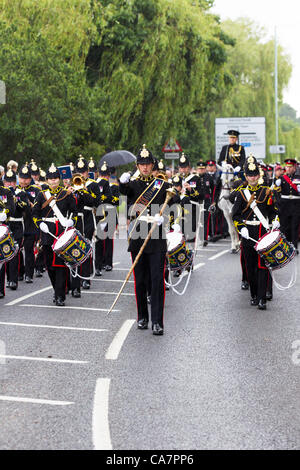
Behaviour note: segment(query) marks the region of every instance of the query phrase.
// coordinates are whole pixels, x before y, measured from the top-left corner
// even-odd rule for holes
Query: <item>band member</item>
[[[106,206],[107,217],[111,222],[111,226],[108,226],[107,236],[105,240],[104,259],[104,263],[106,271],[111,271],[113,268],[114,235],[116,228],[117,230],[118,222],[118,213],[117,209],[119,205],[120,192],[119,187],[119,183],[117,178],[115,174],[116,171],[114,167],[109,167],[110,178],[109,179],[110,188],[112,196],[111,204],[107,203]]]
[[[164,335],[164,321],[163,314],[164,310],[165,290],[164,275],[167,247],[162,225],[164,219],[159,213],[160,206],[165,202],[169,183],[152,175],[154,160],[152,153],[144,145],[137,155],[137,164],[140,174],[134,181],[130,181],[130,173],[124,173],[120,179],[120,192],[135,201],[131,209],[131,222],[129,226],[129,245],[128,250],[132,256],[132,263],[136,259],[151,227],[151,223],[155,221],[158,225],[145,247],[134,269],[135,288],[138,316],[138,329],[147,329],[149,319],[147,299],[147,274],[150,270],[151,282],[151,316],[153,335]]]
[[[245,175],[248,185],[246,188],[241,188],[238,193],[232,211],[232,217],[235,225],[242,238],[242,247],[250,286],[251,300],[251,305],[257,305],[260,310],[266,310],[266,296],[268,277],[268,271],[263,260],[259,256],[254,248],[255,244],[253,240],[259,240],[267,231],[269,221],[272,221],[272,225],[274,229],[278,228],[280,224],[277,218],[277,208],[275,207],[271,189],[264,185],[259,184],[260,174],[258,165],[254,157],[249,157],[245,166]]]
[[[218,164],[221,165],[222,161],[226,161],[227,163],[231,164],[237,173],[241,171],[245,163],[245,150],[243,146],[238,143],[239,135],[240,135],[239,131],[233,130],[229,130],[227,133],[229,137],[229,145],[223,146],[218,160]]]
[[[284,175],[276,180],[276,186],[281,188],[280,209],[280,214],[281,228],[288,241],[292,242],[297,250],[298,255],[298,250],[300,215],[300,177],[296,175],[297,161],[290,158],[285,160],[285,175]]]
[[[6,224],[10,216],[14,214],[15,208],[14,200],[11,191],[7,188],[0,186],[0,224]],[[2,263],[0,266],[0,299],[5,296],[5,279],[6,263]]]
[[[53,236],[58,237],[66,228],[71,227],[77,222],[77,212],[76,201],[72,194],[71,194],[60,185],[60,175],[58,170],[52,163],[46,174],[48,189],[41,191],[38,195],[33,208],[33,220],[36,225],[42,232],[41,241],[45,258],[45,262],[50,280],[54,291],[54,295],[53,300],[57,306],[65,306],[65,295],[67,279],[67,269],[63,259],[55,254],[52,248],[54,240]]]
[[[101,201],[101,195],[98,183],[94,180],[88,177],[89,170],[88,163],[81,155],[75,164],[75,172],[81,174],[85,180],[85,186],[93,198],[94,202],[92,205],[86,204],[83,209],[84,219],[84,236],[91,242],[97,231],[95,212]],[[81,273],[82,277],[86,278],[82,283],[83,289],[90,289],[90,279],[93,269],[92,267],[93,263],[93,258],[92,256],[84,262],[81,267]]]
[[[29,205],[28,197],[25,191],[18,188],[17,190],[16,173],[10,169],[4,174],[4,186],[10,189],[13,195],[15,206],[15,210],[13,216],[10,216],[8,224],[18,248],[18,254],[7,263],[7,287],[13,290],[16,290],[18,286],[18,274],[20,262],[20,251],[22,247],[24,234],[24,219],[23,215],[25,210]]]
[[[109,271],[112,269],[112,265],[106,269],[105,257],[105,253],[107,240],[108,231],[112,231],[112,227],[110,225],[111,222],[107,216],[108,214],[106,208],[107,204],[111,206],[112,200],[112,194],[109,182],[109,169],[107,163],[103,162],[99,171],[100,177],[96,180],[100,191],[101,198],[101,202],[97,210],[97,215],[96,219],[97,223],[97,232],[96,253],[96,260],[95,264],[96,270],[96,276],[102,276],[101,269]],[[114,231],[115,225],[113,229]]]
[[[21,255],[20,275],[19,279],[21,281],[25,272],[25,283],[32,283],[33,279],[35,264],[34,247],[39,238],[39,231],[33,222],[32,215],[32,209],[35,201],[41,189],[37,185],[33,185],[30,167],[27,163],[19,170],[19,183],[18,188],[23,190],[26,192],[29,202],[29,206],[25,208],[24,219],[24,242],[23,242],[25,257],[25,261]]]

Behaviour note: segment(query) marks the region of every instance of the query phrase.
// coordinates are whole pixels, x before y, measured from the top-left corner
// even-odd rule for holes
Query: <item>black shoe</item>
[[[261,299],[260,301],[259,299],[258,308],[260,310],[266,310],[267,306],[266,305],[266,301],[265,301]]]
[[[253,297],[252,299],[251,297],[251,306],[256,306],[260,303],[259,302],[257,297]]]
[[[272,293],[271,292],[267,292],[266,295],[266,299],[267,301],[271,301],[273,297]]]
[[[177,271],[175,271],[174,276],[175,277],[179,277],[181,274],[181,270]]]
[[[95,276],[99,276],[98,277],[102,276],[101,270],[100,269],[96,269],[95,272]]]
[[[72,297],[79,298],[81,298],[81,294],[79,289],[77,288],[75,289],[73,289],[72,292]]]
[[[165,285],[165,290],[168,291],[170,290],[169,286]]]
[[[112,271],[113,267],[112,269],[112,266],[107,265],[105,268],[106,271]]]
[[[33,281],[31,277],[27,276],[25,276],[25,282],[28,283],[33,283]]]
[[[9,289],[16,290],[18,286],[19,285],[15,282],[11,281],[9,287],[11,288]]]
[[[10,286],[11,282],[9,281],[7,281],[6,284],[6,288],[10,288]]]
[[[208,241],[206,239],[203,243],[203,247],[206,247],[208,245]]]
[[[149,296],[147,296],[147,303],[150,304],[151,304],[151,295]]]
[[[163,335],[164,333],[163,327],[161,327],[158,323],[154,323],[152,327],[153,333],[153,335]]]
[[[61,297],[57,297],[55,304],[56,302],[56,306],[65,306],[65,303],[63,298]]]
[[[249,283],[246,281],[242,281],[241,285],[241,289],[244,290],[249,290]]]
[[[18,277],[18,281],[23,281],[24,279],[24,275],[19,275]]]
[[[0,299],[4,298],[5,296],[6,295],[2,292],[0,292]]]
[[[43,275],[41,271],[40,270],[36,270],[36,277],[38,278],[43,277]]]
[[[88,290],[90,289],[90,285],[89,281],[83,281],[82,286],[83,289]]]
[[[144,319],[142,319],[138,321],[138,329],[143,329],[141,330],[148,329],[148,320]]]

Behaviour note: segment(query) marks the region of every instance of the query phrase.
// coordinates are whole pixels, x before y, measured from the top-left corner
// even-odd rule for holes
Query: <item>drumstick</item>
[[[59,239],[55,236],[55,235],[51,233],[48,226],[47,225],[47,230],[48,228],[47,232],[43,232],[49,234],[50,235],[57,240]]]
[[[250,237],[246,238],[248,239],[254,242],[254,243],[258,243],[258,241]],[[242,237],[241,233],[242,232],[237,232],[241,235]]]

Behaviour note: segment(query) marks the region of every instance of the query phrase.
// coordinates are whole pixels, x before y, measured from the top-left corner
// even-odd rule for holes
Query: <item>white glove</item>
[[[44,222],[41,222],[40,226],[40,230],[45,233],[48,233],[49,231],[48,225]]]
[[[68,228],[73,226],[74,225],[74,221],[71,219],[69,219],[65,218],[62,224],[64,227]]]
[[[275,230],[279,228],[280,227],[280,223],[279,220],[275,219],[272,223],[272,229]]]
[[[158,226],[163,225],[161,224],[165,221],[164,220],[163,216],[162,216],[158,213],[154,215],[154,219]]]
[[[131,176],[129,172],[126,172],[122,174],[120,178],[120,183],[125,184],[129,182]]]
[[[300,194],[300,185],[297,185],[297,189]]]
[[[5,212],[3,211],[4,212],[0,212],[0,222],[5,222],[7,218],[7,216]]]
[[[281,179],[277,179],[275,183],[277,187],[278,185],[278,187],[281,186],[281,182],[282,184]]]
[[[235,173],[237,173],[241,171],[241,167],[239,166],[237,166],[234,170]]]
[[[172,228],[174,232],[179,233],[181,232],[181,228],[179,224],[176,223],[172,225]]]
[[[241,236],[246,239],[249,239],[249,232],[247,228],[245,227],[243,227],[240,232]]]

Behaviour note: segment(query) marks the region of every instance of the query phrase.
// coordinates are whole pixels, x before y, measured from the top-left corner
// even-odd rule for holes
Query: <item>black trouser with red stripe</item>
[[[4,263],[0,265],[0,293],[4,294],[5,296],[5,279],[6,267],[6,263]]]
[[[18,244],[19,248],[18,252],[14,258],[7,263],[7,280],[10,282],[14,282],[18,284],[18,275],[20,263],[20,252],[22,245],[22,239],[15,239],[15,242]]]
[[[138,321],[142,319],[149,320],[148,306],[147,301],[147,277],[146,273],[150,270],[151,282],[151,318],[152,324],[157,323],[163,327],[163,317],[165,294],[164,274],[166,257],[166,252],[157,252],[153,253],[143,253],[140,258],[134,270],[135,290],[138,314]],[[139,252],[131,252],[133,263],[138,253]]]
[[[269,272],[264,263],[254,248],[254,243],[249,240],[245,240],[243,237],[242,242],[242,248],[244,257],[248,280],[250,287],[251,298],[256,297],[260,300],[266,301],[266,294],[268,279]]]
[[[56,300],[59,297],[65,301],[66,284],[67,280],[67,269],[62,259],[57,256],[55,256],[51,246],[49,245],[43,245],[43,251],[45,258],[45,262],[48,273],[52,286],[54,290]]]

